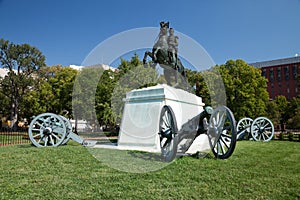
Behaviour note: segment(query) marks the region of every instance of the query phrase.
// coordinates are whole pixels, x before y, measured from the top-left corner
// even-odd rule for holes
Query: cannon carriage
[[[274,126],[271,120],[265,117],[259,117],[253,120],[253,119],[246,117],[240,120],[237,124],[237,139],[239,140],[248,139],[256,141],[268,142],[269,141],[273,138],[274,134]]]
[[[198,137],[202,134],[206,135],[208,140],[206,140],[212,151],[216,158],[225,159],[231,156],[234,150],[236,141],[235,137],[236,135],[234,118],[231,112],[227,107],[223,106],[213,109],[209,106],[204,108],[203,112],[196,116],[190,120],[179,130],[176,125],[176,118],[170,106],[164,106],[161,112],[161,116],[159,125],[159,129],[160,143],[162,159],[166,161],[170,161],[175,158],[177,153],[197,153],[197,150],[191,151],[189,150],[193,144],[197,137]],[[206,122],[209,117],[209,123]]]
[[[37,147],[56,147],[67,143],[71,139],[85,146],[93,146],[95,143],[95,141],[85,140],[76,134],[72,132],[72,126],[69,120],[63,116],[50,113],[43,113],[35,117],[34,117],[30,124],[28,131],[29,137],[33,145]]]

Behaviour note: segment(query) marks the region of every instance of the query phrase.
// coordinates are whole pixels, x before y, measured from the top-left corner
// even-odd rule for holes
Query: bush
[[[109,132],[105,132],[103,133],[107,136],[106,137],[118,136],[119,133],[115,131],[111,131]]]
[[[292,132],[288,132],[288,139],[289,141],[293,141],[294,134]]]
[[[277,134],[274,134],[272,138],[272,140],[277,140],[278,138]]]
[[[282,131],[279,135],[279,140],[284,140],[284,133]]]

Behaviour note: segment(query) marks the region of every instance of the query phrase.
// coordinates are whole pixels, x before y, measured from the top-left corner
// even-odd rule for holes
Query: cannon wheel
[[[70,134],[72,131],[72,126],[69,120],[65,117],[61,115],[60,116],[64,122],[66,127],[67,133],[66,131],[66,136],[63,142],[62,143],[62,144],[66,144],[70,139],[71,135]]]
[[[170,106],[165,105],[162,109],[161,111],[159,125],[159,132],[160,140],[161,154],[162,160],[166,162],[171,162],[175,157],[177,152],[178,140],[178,136],[176,135],[177,131],[177,125],[174,113],[171,108]]]
[[[265,117],[257,117],[253,122],[251,126],[251,132],[252,136],[255,141],[261,141],[266,142],[270,141],[273,137],[274,133],[274,127],[272,121]]]
[[[253,122],[253,119],[246,117],[242,119],[238,122],[237,127],[237,139],[243,139],[249,137],[251,133],[251,126]]]
[[[50,113],[43,113],[34,118],[30,125],[28,132],[29,133],[29,137],[34,146],[40,147],[44,147],[51,146],[55,147],[61,145],[64,140],[66,136],[66,127],[64,122],[62,118],[57,115]]]
[[[236,134],[236,129],[235,120],[233,115],[229,108],[228,108],[224,106],[221,106],[216,108],[210,118],[208,137],[214,138],[210,140],[215,142],[212,143],[212,151],[214,154],[216,158],[225,159],[231,156],[235,148],[237,135]]]

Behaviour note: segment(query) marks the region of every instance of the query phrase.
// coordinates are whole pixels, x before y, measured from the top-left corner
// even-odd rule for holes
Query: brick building
[[[267,88],[270,98],[270,99],[274,99],[276,96],[281,95],[285,96],[288,100],[299,95],[299,82],[296,77],[300,74],[300,56],[295,56],[295,57],[280,59],[260,62],[250,63],[249,65],[253,66],[257,68],[260,68],[262,72],[262,76],[266,77],[268,80],[268,88]]]

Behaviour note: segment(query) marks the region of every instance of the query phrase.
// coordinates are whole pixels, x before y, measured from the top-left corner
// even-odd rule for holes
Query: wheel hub
[[[209,133],[212,137],[216,137],[217,136],[219,132],[218,127],[212,127],[209,129]]]
[[[47,136],[51,135],[52,131],[53,130],[49,127],[47,127],[43,130],[43,134],[47,135]]]
[[[264,132],[264,128],[263,127],[259,127],[259,132],[262,133]]]
[[[171,129],[167,129],[167,130],[161,132],[161,136],[166,138],[170,138],[171,137],[171,133],[172,133]]]

